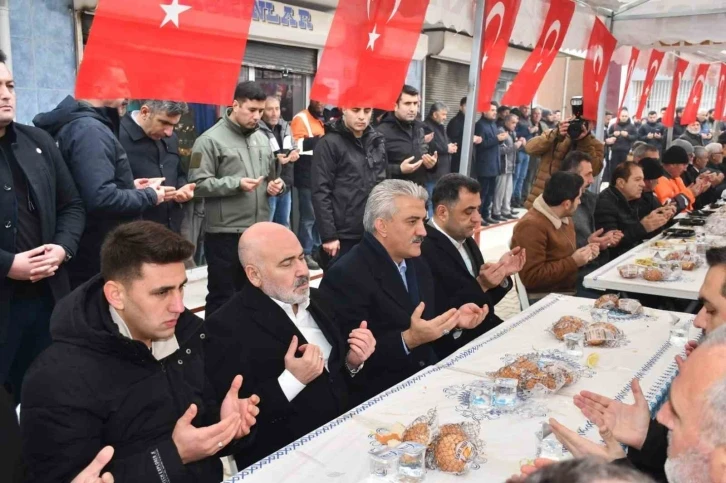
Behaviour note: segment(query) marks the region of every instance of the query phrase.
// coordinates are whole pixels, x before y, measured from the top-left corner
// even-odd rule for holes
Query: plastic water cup
[[[566,349],[566,353],[571,356],[578,358],[583,356],[584,352],[584,334],[577,332],[573,333],[569,333],[564,335],[564,340]]]
[[[671,327],[670,332],[670,343],[677,347],[682,347],[688,342],[688,338],[689,332],[687,327],[682,325],[676,325]]]
[[[469,409],[475,412],[480,412],[489,409],[492,405],[492,389],[491,384],[483,381],[480,381],[472,384],[469,396]]]
[[[509,378],[498,378],[495,380],[494,391],[494,395],[493,400],[495,405],[500,406],[512,406],[516,403],[517,393],[517,387],[519,382],[517,379]]]
[[[400,446],[397,449],[399,453],[398,468],[399,481],[409,482],[413,483],[423,481],[426,474],[425,458],[426,454],[426,446],[418,443],[408,443]]]
[[[374,480],[385,481],[394,481],[398,472],[398,466],[399,456],[395,451],[387,449],[369,452],[369,463],[370,475]]]

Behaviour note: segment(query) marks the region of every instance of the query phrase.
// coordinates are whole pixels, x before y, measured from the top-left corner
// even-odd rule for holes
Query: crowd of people
[[[667,227],[677,212],[694,209],[719,198],[724,187],[723,150],[695,123],[667,150],[656,118],[635,129],[622,111],[604,144],[595,138],[591,122],[573,123],[552,111],[524,106],[512,109],[493,103],[477,122],[473,140],[462,139],[466,97],[447,126],[448,106],[435,101],[424,121],[419,120],[421,96],[415,88],[405,85],[391,112],[379,113],[368,107],[346,107],[325,123],[323,104],[313,101],[289,123],[280,117],[280,103],[254,82],[240,82],[223,117],[194,142],[188,172],[181,165],[175,127],[188,108],[184,102],[141,100],[139,109],[127,112],[127,99],[65,99],[52,111],[35,116],[35,128],[15,122],[15,83],[0,51],[0,181],[1,185],[0,288],[0,427],[2,473],[10,481],[134,482],[221,481],[221,456],[231,456],[244,468],[447,356],[503,322],[494,311],[520,275],[532,301],[550,292],[589,294],[581,285],[584,274]],[[632,469],[613,467],[607,460],[636,468],[663,482],[721,482],[726,476],[724,409],[724,331],[717,328],[726,321],[726,249],[713,249],[708,253],[709,275],[702,289],[703,307],[694,323],[709,335],[701,348],[692,341],[670,398],[653,423],[636,381],[633,407],[587,392],[574,402],[601,429],[606,447],[587,441],[553,421],[553,430],[574,455],[603,457],[556,465],[541,460],[513,480],[562,481],[586,471],[626,481],[649,481]],[[202,231],[209,289],[203,321],[183,305],[188,266]],[[514,228],[511,249],[498,260],[485,260],[473,235],[481,227],[519,218],[521,207],[529,208]],[[459,148],[467,141],[475,148],[473,176],[459,174]],[[597,195],[588,189],[606,165],[611,166],[610,186]],[[293,186],[297,189],[300,221],[297,235],[289,229]],[[326,269],[319,289],[310,288],[310,269]],[[203,199],[203,224],[192,214]],[[631,447],[626,459],[619,444]],[[20,403],[20,428],[14,411]]]

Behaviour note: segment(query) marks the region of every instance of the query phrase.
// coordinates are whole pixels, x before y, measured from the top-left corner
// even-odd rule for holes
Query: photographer
[[[541,135],[533,138],[526,144],[526,152],[531,156],[537,156],[541,157],[540,167],[527,201],[527,206],[530,207],[536,198],[542,194],[545,184],[552,174],[560,170],[561,164],[567,153],[574,150],[581,151],[589,155],[593,161],[592,165],[594,177],[597,177],[602,169],[602,162],[604,154],[604,145],[591,134],[590,121],[581,118],[571,117],[564,122],[559,123],[556,128],[546,131]]]

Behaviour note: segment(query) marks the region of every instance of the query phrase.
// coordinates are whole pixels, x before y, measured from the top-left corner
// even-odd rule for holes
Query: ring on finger
[[[442,336],[445,336],[449,334],[450,332],[450,330],[446,329],[445,328],[442,332]]]
[[[219,441],[221,442],[218,442],[218,446],[220,449],[224,447],[224,446],[223,442]]]

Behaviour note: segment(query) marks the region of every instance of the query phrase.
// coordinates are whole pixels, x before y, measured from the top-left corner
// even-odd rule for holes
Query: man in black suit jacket
[[[365,323],[360,321],[349,331],[343,333],[328,304],[317,290],[309,288],[309,272],[301,245],[292,231],[278,224],[264,222],[253,225],[243,234],[239,243],[240,259],[250,282],[226,304],[207,319],[209,346],[205,352],[208,371],[217,396],[221,400],[226,393],[225,380],[229,375],[241,373],[245,378],[243,391],[260,395],[260,415],[257,420],[259,431],[254,445],[235,455],[238,467],[246,467],[330,421],[349,409],[348,396],[349,388],[368,368],[356,377],[375,348],[376,341]]]
[[[320,288],[335,305],[337,314],[344,331],[349,331],[363,320],[367,321],[377,340],[376,352],[368,361],[365,373],[355,380],[363,386],[356,392],[355,402],[361,402],[387,389],[439,360],[433,346],[439,340],[448,338],[456,328],[473,328],[480,324],[486,315],[486,310],[469,303],[458,309],[453,308],[437,317],[434,281],[427,263],[420,255],[422,242],[426,233],[424,225],[426,214],[425,203],[428,197],[426,190],[412,182],[401,180],[385,180],[373,189],[367,202],[364,215],[364,239],[331,267],[324,277]]]
[[[517,248],[507,253],[496,263],[485,263],[478,245],[472,237],[481,219],[479,208],[481,204],[479,183],[472,178],[458,174],[448,174],[439,180],[433,192],[434,217],[426,224],[427,236],[422,245],[422,253],[434,276],[436,296],[437,312],[469,303],[488,307],[488,316],[482,324],[471,330],[454,332],[454,337],[443,340],[435,347],[440,357],[446,357],[460,347],[500,324],[502,320],[494,314],[494,307],[513,286],[510,277],[521,269],[525,261],[525,251]]]

